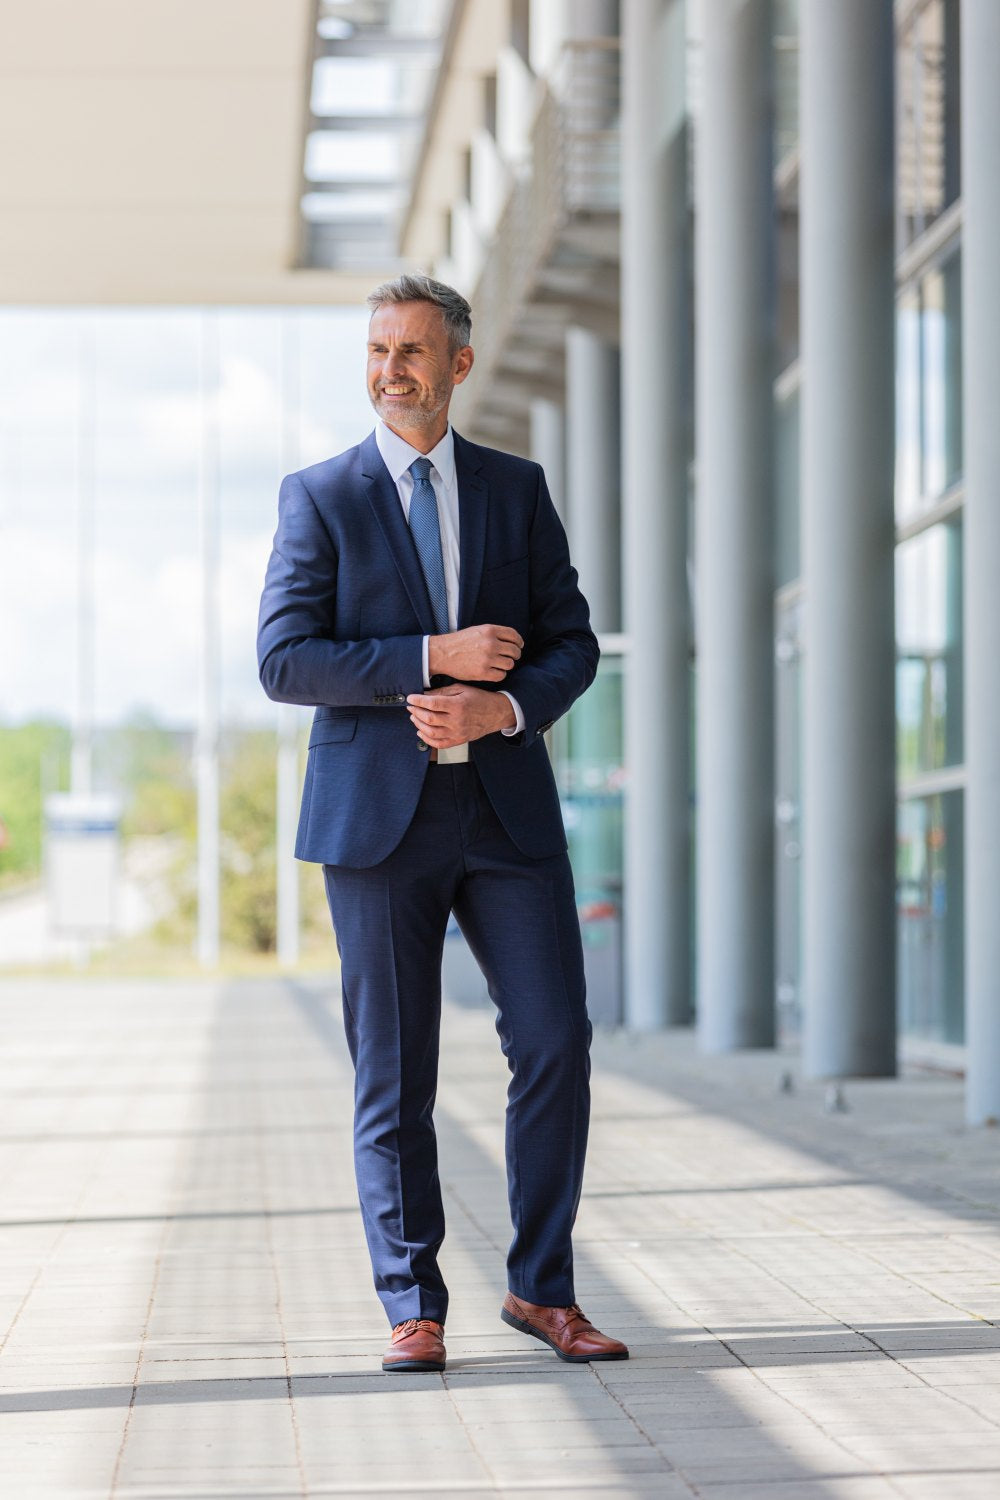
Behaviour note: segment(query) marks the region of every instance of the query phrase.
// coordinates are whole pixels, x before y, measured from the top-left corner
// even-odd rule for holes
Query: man
[[[580,934],[558,800],[542,733],[591,684],[599,655],[561,528],[538,465],[466,442],[448,424],[450,397],[472,368],[470,307],[456,291],[426,277],[407,275],[372,292],[366,382],[379,423],[357,448],[285,478],[261,606],[258,648],[262,684],[275,700],[315,705],[296,856],[321,863],[341,957],[345,1024],[355,1071],[355,1161],[360,1201],[376,1286],[393,1330],[384,1371],[443,1370],[447,1293],[437,1262],[444,1226],[432,1115],[437,1081],[441,961],[446,924],[453,911],[486,977],[511,1075],[506,1127],[508,1186],[514,1231],[502,1319],[573,1361],[627,1358],[626,1346],[596,1331],[574,1303],[571,1232],[580,1195],[589,1115],[589,1046]]]

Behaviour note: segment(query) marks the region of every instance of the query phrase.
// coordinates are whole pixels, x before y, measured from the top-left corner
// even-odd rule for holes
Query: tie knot
[[[428,479],[432,465],[430,460],[425,456],[421,456],[410,465],[410,472],[416,481],[424,480]]]

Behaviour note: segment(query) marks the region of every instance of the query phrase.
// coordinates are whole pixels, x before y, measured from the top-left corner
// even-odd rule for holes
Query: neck
[[[386,422],[386,426],[419,452],[425,455],[434,449],[445,435],[448,428],[448,418],[446,410],[435,421],[433,425],[410,429]]]

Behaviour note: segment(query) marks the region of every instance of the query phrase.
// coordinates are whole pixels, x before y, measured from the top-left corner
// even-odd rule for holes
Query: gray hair
[[[368,295],[367,302],[373,314],[383,306],[416,301],[428,302],[440,308],[452,352],[471,343],[471,307],[464,297],[453,288],[422,273],[404,273],[395,279],[382,283]]]

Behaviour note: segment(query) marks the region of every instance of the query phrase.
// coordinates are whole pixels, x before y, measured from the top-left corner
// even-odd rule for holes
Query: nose
[[[383,363],[382,372],[384,377],[389,377],[395,373],[402,373],[405,369],[405,360],[401,355],[399,351],[395,349],[390,349],[387,354]]]

